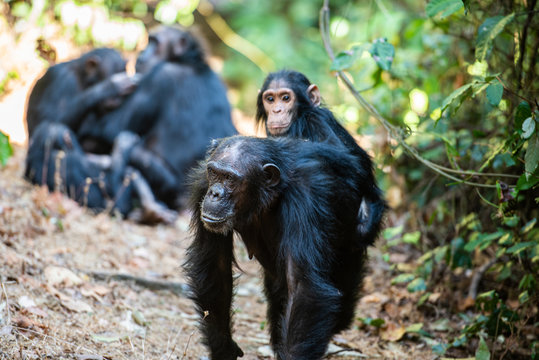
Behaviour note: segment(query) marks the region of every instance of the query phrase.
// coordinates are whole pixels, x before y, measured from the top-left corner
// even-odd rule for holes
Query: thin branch
[[[92,277],[97,280],[105,281],[112,280],[132,282],[139,286],[153,290],[168,290],[179,296],[184,296],[187,290],[187,285],[183,283],[154,280],[149,279],[135,276],[130,274],[120,273],[113,273],[93,271],[86,271],[80,271]]]
[[[348,76],[342,71],[337,71],[337,75],[343,82],[350,92],[361,106],[382,124],[392,138],[396,140],[411,156],[435,172],[458,183],[479,187],[488,188],[496,188],[496,185],[479,183],[461,179],[450,174],[457,174],[465,176],[501,176],[501,174],[481,173],[467,170],[467,171],[453,169],[431,162],[420,155],[417,150],[406,142],[401,129],[393,125],[386,119],[368,102],[364,99],[354,86]],[[320,11],[320,21],[319,25],[322,40],[327,53],[332,61],[336,58],[330,43],[329,26],[330,11],[329,10],[329,0],[325,0]],[[514,177],[510,175],[502,175],[505,176]]]

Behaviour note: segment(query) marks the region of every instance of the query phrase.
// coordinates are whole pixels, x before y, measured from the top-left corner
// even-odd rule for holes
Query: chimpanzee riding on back
[[[381,228],[382,220],[386,207],[381,191],[376,184],[375,178],[372,170],[373,166],[370,157],[356,142],[343,126],[339,123],[330,110],[322,106],[320,92],[316,84],[312,84],[306,76],[299,72],[288,70],[282,70],[277,72],[269,74],[265,80],[257,98],[257,110],[256,119],[257,123],[265,125],[267,135],[275,137],[285,136],[306,139],[318,142],[327,142],[342,148],[357,157],[363,168],[369,171],[369,181],[362,190],[362,197],[358,210],[357,229],[358,241],[363,247],[373,244]]]

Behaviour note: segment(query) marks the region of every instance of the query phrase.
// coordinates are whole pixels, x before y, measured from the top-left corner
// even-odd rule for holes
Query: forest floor
[[[25,147],[16,146],[14,155],[0,174],[0,359],[200,359],[207,355],[196,326],[197,320],[191,303],[184,295],[184,278],[181,267],[189,241],[188,214],[183,214],[173,226],[143,226],[102,214],[94,215],[60,194],[27,183],[22,177]],[[365,327],[361,321],[355,320],[351,329],[332,338],[328,359],[435,359],[428,346],[406,329],[413,324],[430,322],[415,308],[417,297],[401,286],[390,285],[392,275],[376,247],[370,250],[370,271],[365,280],[364,295],[357,305],[356,318],[384,318],[386,326],[379,328],[372,326]],[[234,331],[236,340],[245,353],[244,359],[272,358],[265,321],[265,300],[262,294],[258,263],[248,259],[240,241],[236,241],[236,254],[239,264],[236,296],[234,306]],[[391,254],[397,258],[403,254]]]

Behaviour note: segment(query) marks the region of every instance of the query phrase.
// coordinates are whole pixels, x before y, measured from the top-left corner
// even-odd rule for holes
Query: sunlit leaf
[[[461,9],[464,5],[462,0],[431,0],[426,7],[426,12],[427,16],[432,17],[442,12],[442,18],[450,15]]]
[[[514,13],[511,14],[504,17],[500,16],[492,17],[487,19],[479,26],[478,33],[476,40],[476,48],[475,55],[477,60],[482,61],[486,58],[492,46],[493,40],[502,32],[506,25],[512,21],[514,17]]]
[[[502,98],[503,92],[503,85],[497,80],[492,83],[486,88],[486,95],[488,100],[491,105],[496,106],[499,104]]]
[[[406,243],[418,245],[421,235],[420,231],[416,231],[414,232],[405,234],[403,237],[403,242]]]
[[[11,146],[9,142],[9,137],[4,134],[4,133],[0,132],[0,163],[3,167],[4,166],[6,165],[7,161],[13,154],[13,149]]]
[[[533,241],[528,241],[530,242],[525,242],[517,244],[511,247],[507,250],[507,253],[518,255],[518,254],[526,249],[537,246],[538,245],[537,242]]]
[[[535,130],[536,126],[536,122],[531,116],[524,120],[522,124],[522,128],[523,132],[521,136],[522,136],[522,138],[526,139],[530,138],[533,134]]]
[[[465,99],[471,95],[471,91],[472,83],[470,83],[462,86],[452,92],[443,102],[441,108],[442,113],[455,101],[459,101],[457,105],[457,110]]]

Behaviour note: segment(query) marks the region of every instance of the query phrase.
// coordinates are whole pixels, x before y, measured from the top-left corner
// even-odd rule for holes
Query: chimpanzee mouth
[[[202,221],[208,224],[219,224],[224,222],[228,219],[226,218],[217,218],[210,216],[206,214],[202,214],[201,217]]]

